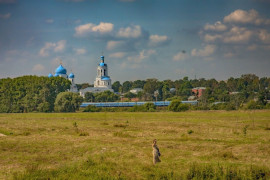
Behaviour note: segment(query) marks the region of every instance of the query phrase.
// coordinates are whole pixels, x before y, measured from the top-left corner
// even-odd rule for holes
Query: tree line
[[[66,92],[70,87],[70,81],[66,79],[59,77],[54,77],[50,78],[46,77],[30,76],[23,76],[23,77],[0,79],[0,113],[11,113],[34,112],[44,112],[61,111],[61,108],[58,107],[64,103],[61,101],[63,94],[61,93],[70,93],[68,99],[72,100],[78,98],[76,94],[74,98],[72,93]],[[82,99],[79,101],[82,102]],[[72,103],[74,104],[74,100]]]
[[[66,79],[58,77],[48,78],[49,77],[27,76],[12,78],[0,79],[0,112],[10,113],[29,112],[74,112],[79,108],[79,104],[83,101],[90,102],[108,102],[121,101],[125,99],[131,100],[132,98],[136,98],[141,101],[164,101],[187,100],[190,96],[194,95],[191,90],[196,87],[204,87],[206,88],[202,96],[197,99],[199,103],[196,109],[226,109],[231,110],[245,107],[249,109],[259,109],[269,107],[267,103],[270,98],[270,78],[265,77],[261,78],[253,74],[245,74],[238,78],[230,78],[225,81],[218,81],[214,79],[190,79],[186,77],[175,81],[169,80],[160,81],[156,79],[152,79],[131,81],[126,81],[121,84],[119,81],[114,82],[112,87],[116,93],[107,91],[100,93],[86,93],[84,99],[77,93],[68,92],[70,85],[70,81]],[[134,94],[129,91],[135,88],[140,88],[144,90]],[[87,87],[92,85],[85,83],[77,86],[80,87]],[[186,107],[183,108],[181,104],[180,109],[185,109]]]

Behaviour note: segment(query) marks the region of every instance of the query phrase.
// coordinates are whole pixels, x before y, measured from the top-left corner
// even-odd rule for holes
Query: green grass
[[[7,136],[0,136],[0,179],[90,179],[146,179],[268,179],[270,175],[270,111],[263,110],[261,111],[193,111],[178,113],[165,112],[147,113],[118,112],[112,113],[107,112],[93,113],[61,113],[43,114],[39,113],[25,114],[0,114],[0,133]],[[161,153],[161,163],[154,166],[152,162],[152,150],[151,145],[153,139],[156,139]]]

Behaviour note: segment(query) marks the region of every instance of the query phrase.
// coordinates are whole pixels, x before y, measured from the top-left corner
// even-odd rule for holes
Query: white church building
[[[83,98],[86,92],[96,93],[100,92],[109,91],[114,92],[114,90],[112,88],[111,80],[109,75],[108,74],[108,67],[106,63],[104,61],[104,56],[101,56],[101,59],[99,64],[98,65],[97,70],[97,74],[96,78],[94,82],[94,87],[90,87],[83,89],[82,88],[79,92]],[[71,81],[71,85],[69,91],[72,92],[78,92],[78,90],[74,80],[75,79],[75,75],[72,73],[71,72],[68,76],[67,74],[67,70],[63,67],[61,63],[60,63],[59,67],[55,69],[55,75],[54,75],[50,73],[48,76],[49,77],[62,77],[70,80]]]
[[[50,73],[48,76],[50,78],[54,76],[55,77],[62,77],[66,79],[69,79],[71,81],[71,85],[69,91],[72,92],[78,92],[78,90],[74,80],[75,76],[73,73],[70,73],[68,76],[67,73],[66,69],[62,66],[61,62],[58,68],[56,68],[55,73],[55,75],[54,75]]]
[[[96,93],[100,92],[109,91],[114,92],[114,90],[112,88],[111,80],[108,71],[108,66],[104,61],[104,56],[101,56],[101,59],[99,64],[98,65],[97,70],[97,74],[96,78],[94,82],[94,87],[90,87],[83,89],[80,90],[80,94],[83,98],[86,92]]]

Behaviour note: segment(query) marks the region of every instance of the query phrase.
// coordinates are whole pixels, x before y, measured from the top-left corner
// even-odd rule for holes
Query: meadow
[[[170,112],[110,112],[88,113],[35,113],[13,114],[0,114],[0,164],[0,179],[270,179],[270,110],[261,110],[259,111],[192,111],[176,113]],[[152,159],[152,140],[157,138],[157,143],[161,153],[161,162],[153,166]]]

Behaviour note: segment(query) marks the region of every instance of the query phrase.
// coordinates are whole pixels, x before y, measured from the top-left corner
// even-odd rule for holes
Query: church
[[[69,91],[72,92],[78,92],[78,90],[74,80],[75,76],[72,72],[68,75],[67,76],[67,72],[66,70],[62,65],[62,63],[60,63],[59,67],[55,70],[55,74],[54,77],[61,77],[67,79],[69,79],[71,81],[71,85]],[[53,74],[50,73],[48,76],[49,78],[53,77]]]
[[[94,82],[94,87],[90,87],[83,89],[80,90],[80,94],[83,98],[86,92],[96,93],[100,92],[109,91],[114,92],[114,90],[112,88],[111,80],[108,71],[108,66],[104,61],[104,56],[101,56],[100,63],[98,65],[97,70],[97,74],[96,78]]]
[[[83,98],[86,92],[96,93],[100,92],[109,91],[114,92],[114,89],[113,91],[111,81],[108,71],[108,66],[104,61],[104,56],[101,56],[100,62],[98,65],[97,70],[97,74],[96,78],[94,82],[94,87],[90,87],[83,89],[82,88],[79,92]],[[78,92],[78,90],[74,80],[75,79],[75,75],[72,73],[71,72],[68,76],[66,69],[60,63],[60,65],[55,71],[55,75],[54,75],[50,73],[48,76],[49,77],[62,77],[70,80],[71,82],[70,92]]]

